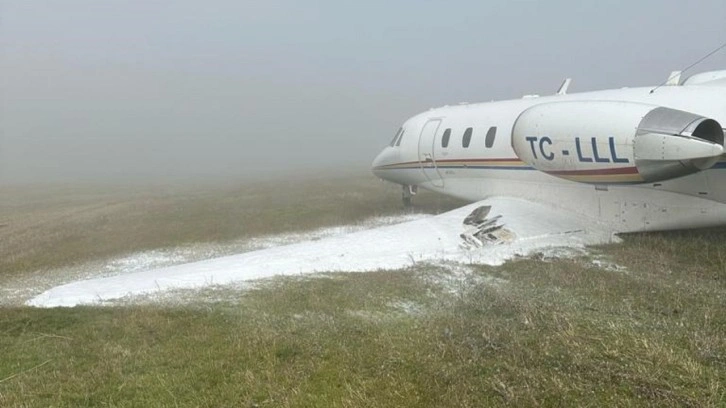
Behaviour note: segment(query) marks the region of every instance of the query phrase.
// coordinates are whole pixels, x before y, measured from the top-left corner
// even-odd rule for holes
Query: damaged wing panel
[[[360,272],[413,267],[420,262],[448,261],[466,263],[498,265],[509,259],[554,247],[579,247],[611,241],[611,236],[607,229],[594,223],[589,219],[529,201],[507,198],[492,198],[442,214],[362,231],[340,234],[316,240],[268,248],[225,257],[107,277],[102,277],[72,282],[51,289],[29,300],[27,304],[40,307],[71,306],[82,304],[104,304],[110,301],[141,295],[151,295],[169,290],[199,288],[212,285],[224,285],[282,275],[295,275],[325,272]]]
[[[503,244],[511,241],[515,238],[515,234],[511,231],[503,227],[505,226],[501,221],[502,215],[497,215],[487,219],[491,209],[490,205],[476,207],[463,221],[465,231],[460,234],[462,241],[460,245],[462,249],[470,250],[483,247],[490,244]]]

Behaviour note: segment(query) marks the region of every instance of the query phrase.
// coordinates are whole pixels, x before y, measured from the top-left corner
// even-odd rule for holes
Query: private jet
[[[584,227],[605,229],[612,233],[693,228],[726,225],[726,162],[724,158],[724,125],[726,121],[726,70],[696,74],[682,81],[680,72],[673,72],[662,86],[618,89],[567,94],[570,79],[565,80],[557,92],[550,96],[528,95],[520,99],[495,102],[449,106],[429,110],[406,120],[389,145],[373,160],[372,171],[377,177],[402,185],[404,202],[408,204],[419,188],[474,201],[510,198],[549,207],[551,214],[575,214],[587,220]],[[481,224],[487,217],[483,214],[472,225]],[[484,222],[484,231],[492,226]],[[524,212],[516,217],[528,218]]]

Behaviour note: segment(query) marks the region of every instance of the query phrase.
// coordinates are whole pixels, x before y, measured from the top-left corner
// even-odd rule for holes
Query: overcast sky
[[[257,177],[268,172],[308,170],[343,165],[364,169],[407,117],[431,107],[458,102],[516,98],[528,93],[552,94],[567,75],[574,78],[571,92],[613,87],[658,84],[673,70],[683,68],[726,41],[726,1],[426,1],[226,1],[0,0],[0,183],[140,179]],[[726,69],[726,52],[721,52],[693,70]]]

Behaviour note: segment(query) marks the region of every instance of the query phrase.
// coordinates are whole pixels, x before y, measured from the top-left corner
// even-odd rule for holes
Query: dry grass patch
[[[400,198],[400,190],[391,184],[383,183],[370,176],[352,176],[347,178],[318,180],[277,180],[264,182],[203,186],[56,186],[0,187],[0,224],[4,225],[0,230],[0,279],[25,271],[47,270],[144,250],[173,247],[198,242],[222,242],[284,232],[301,231],[334,225],[355,223],[374,216],[404,213]],[[430,212],[440,212],[460,206],[462,202],[424,193],[417,197],[418,210]]]

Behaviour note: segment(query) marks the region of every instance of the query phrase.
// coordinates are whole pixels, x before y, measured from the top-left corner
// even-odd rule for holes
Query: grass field
[[[334,225],[356,223],[374,216],[403,213],[400,188],[379,181],[370,176],[318,179],[289,179],[266,182],[216,185],[58,186],[0,187],[0,281],[35,270],[47,270],[149,249],[173,247],[196,242],[222,242],[284,232],[301,231]],[[464,202],[431,194],[422,194],[417,201],[418,211],[438,213],[459,206]]]
[[[44,309],[0,307],[0,406],[235,406],[252,407],[305,406],[393,407],[398,406],[725,406],[726,394],[726,231],[711,230],[626,236],[623,243],[599,247],[573,259],[518,258],[500,267],[464,265],[416,265],[406,270],[272,279],[243,291],[214,287],[197,294],[179,294],[189,301],[176,308],[152,303],[103,308]],[[171,246],[198,241],[237,239],[255,235],[361,221],[368,216],[400,213],[399,191],[366,178],[308,182],[288,181],[273,189],[263,185],[191,188],[107,190],[92,188],[66,190],[68,195],[28,189],[15,190],[0,214],[0,230],[3,279],[131,251]],[[459,205],[454,201],[423,194],[418,197],[422,210],[436,212]]]

